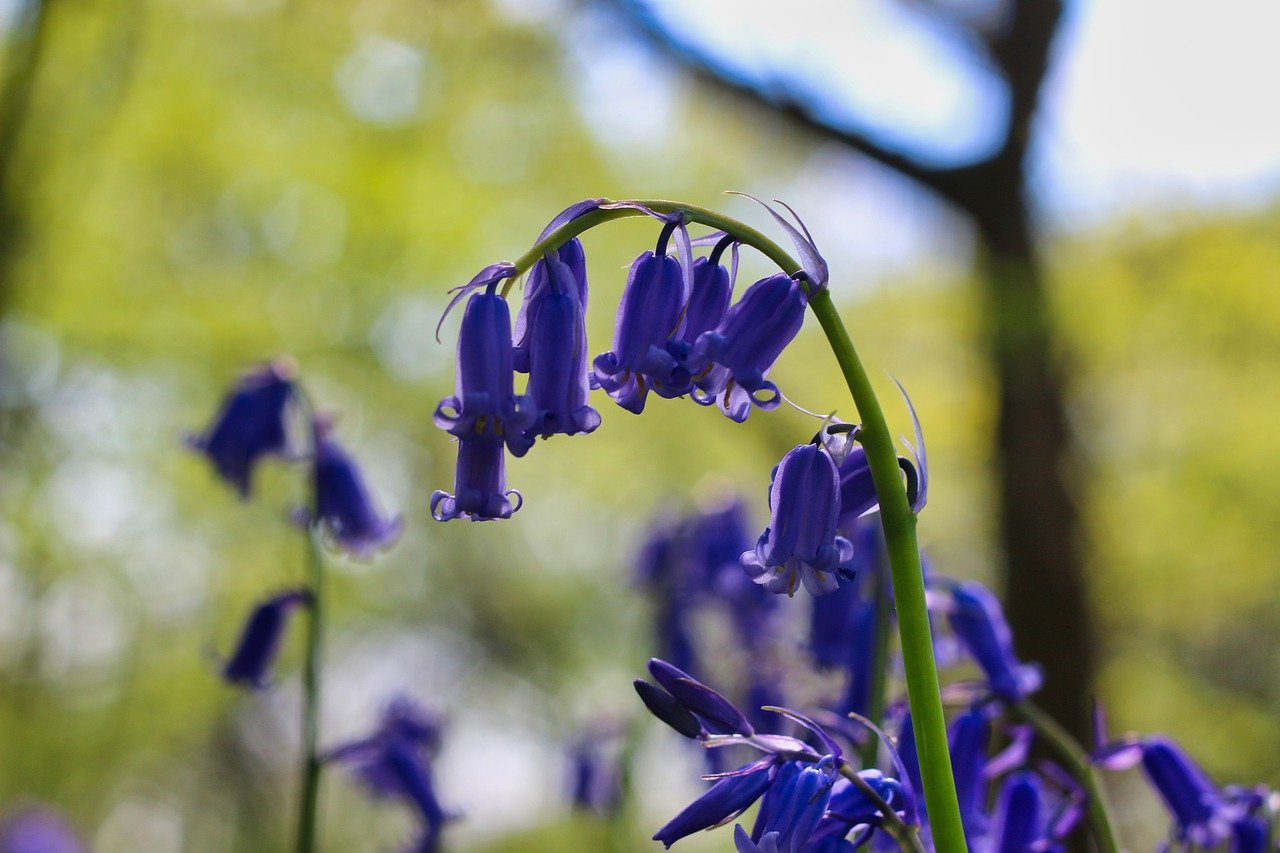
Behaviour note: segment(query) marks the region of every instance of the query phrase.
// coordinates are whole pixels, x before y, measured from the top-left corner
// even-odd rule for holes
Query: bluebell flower
[[[236,489],[241,498],[247,498],[251,491],[252,476],[257,463],[264,457],[272,455],[281,456],[290,454],[291,444],[287,423],[289,406],[296,393],[293,381],[293,367],[289,361],[280,360],[254,368],[245,373],[225,398],[214,421],[203,434],[187,437],[188,446],[208,457],[220,477]]]
[[[0,853],[86,853],[88,848],[65,818],[55,809],[40,804],[29,804],[10,811],[0,819]]]
[[[1044,840],[1046,820],[1044,809],[1042,788],[1038,776],[1025,770],[1010,775],[1002,785],[996,809],[991,850],[1001,853],[1020,853],[1024,851],[1045,849],[1038,844]]]
[[[843,776],[834,781],[826,807],[827,812],[809,839],[815,845],[825,845],[818,849],[829,850],[845,849],[834,842],[843,840],[854,827],[862,827],[863,831],[849,850],[870,841],[875,830],[883,825],[888,817],[877,803],[866,794],[864,790]],[[914,806],[910,804],[907,791],[899,781],[875,769],[865,769],[856,774],[901,820],[913,813]]]
[[[367,737],[340,746],[327,753],[326,760],[344,763],[374,797],[400,800],[413,808],[421,823],[421,834],[413,849],[425,852],[438,850],[441,833],[446,823],[456,817],[441,805],[435,789],[432,765],[441,744],[441,727],[439,719],[409,699],[402,697],[394,700],[386,707],[374,732]]]
[[[504,441],[515,455],[521,455],[529,448],[523,432],[532,424],[535,413],[527,397],[517,397],[514,392],[512,329],[507,301],[496,293],[496,280],[470,295],[462,320],[457,349],[457,372],[456,395],[443,398],[435,411],[434,420],[437,426],[460,438],[491,437]]]
[[[736,422],[745,422],[753,405],[766,411],[775,408],[781,403],[781,395],[775,384],[765,378],[784,349],[798,334],[803,324],[807,301],[803,290],[794,279],[784,274],[778,274],[756,282],[747,289],[739,301],[729,308],[723,321],[713,330],[700,335],[694,348],[694,357],[713,364],[694,381],[700,393],[692,395],[705,406],[716,400],[725,414]]]
[[[619,306],[612,349],[597,356],[593,361],[594,375],[597,382],[622,408],[637,414],[642,412],[650,389],[667,398],[683,394],[688,382],[667,347],[668,339],[680,333],[686,296],[684,278],[679,261],[666,255],[666,242],[675,224],[667,224],[655,252],[645,252],[632,264]]]
[[[667,849],[680,839],[699,831],[720,825],[740,814],[756,802],[769,787],[776,772],[776,765],[770,761],[741,775],[727,776],[718,780],[701,796],[674,817],[654,834],[653,839],[662,843]]]
[[[771,522],[761,536],[755,549],[741,555],[742,565],[750,576],[772,592],[793,595],[802,584],[813,596],[828,593],[838,588],[840,566],[852,557],[852,544],[836,532],[840,509],[838,473],[834,462],[825,449],[811,443],[791,449],[774,470],[769,495]]]
[[[734,275],[719,262],[721,254],[728,246],[735,245],[732,237],[724,237],[715,247],[709,257],[694,260],[692,274],[692,291],[688,298],[682,332],[668,343],[668,348],[680,366],[692,378],[708,367],[705,353],[696,352],[697,341],[702,335],[716,330],[724,320],[731,304]]]
[[[977,841],[987,833],[988,818],[986,813],[987,787],[986,762],[991,729],[988,713],[980,706],[974,706],[954,719],[949,727],[949,752],[951,757],[956,793],[965,834],[971,848],[977,849]]]
[[[572,741],[568,750],[570,799],[575,808],[601,815],[609,815],[615,813],[621,805],[623,792],[623,779],[621,763],[618,756],[605,751],[599,733],[589,733]]]
[[[311,604],[311,593],[306,590],[289,590],[278,594],[257,605],[251,612],[244,626],[235,651],[223,666],[222,675],[229,682],[254,689],[260,689],[268,686],[271,669],[279,653],[290,614],[298,607]]]
[[[993,594],[977,582],[951,582],[947,590],[948,595],[941,605],[953,632],[964,649],[976,662],[984,673],[988,687],[995,696],[1009,703],[1016,703],[1037,690],[1042,682],[1041,669],[1035,664],[1020,662],[1014,652],[1012,634],[998,601]]]
[[[530,374],[527,393],[534,412],[532,425],[524,431],[524,445],[531,444],[536,437],[563,434],[591,433],[601,424],[600,414],[587,403],[589,390],[585,317],[587,289],[584,258],[580,243],[575,239],[536,263],[531,271],[515,329],[514,369]]]
[[[764,796],[752,834],[753,840],[759,841],[767,836],[774,835],[779,853],[800,853],[808,850],[808,841],[825,814],[832,792],[832,786],[837,774],[829,756],[814,764],[806,764],[796,761],[788,761],[779,768],[774,782]]]
[[[1147,778],[1164,803],[1173,820],[1173,836],[1175,840],[1208,847],[1227,841],[1231,834],[1231,821],[1239,812],[1231,808],[1205,772],[1175,742],[1160,736],[1151,736],[1142,738],[1131,737],[1103,745],[1093,753],[1094,764],[1110,770],[1124,769],[1140,763]]]
[[[1272,829],[1270,816],[1280,804],[1275,795],[1264,787],[1247,788],[1240,786],[1228,786],[1221,792],[1229,810],[1230,830],[1229,853],[1260,853],[1275,849],[1271,842]]]
[[[509,518],[523,504],[520,492],[506,488],[504,447],[501,438],[491,435],[460,437],[456,462],[454,495],[439,489],[433,492],[430,502],[431,514],[436,521],[446,521],[461,517],[477,521]]]
[[[361,473],[347,452],[330,437],[327,425],[316,423],[313,475],[315,521],[330,542],[356,558],[363,558],[395,541],[401,532],[402,521],[399,516],[389,517],[385,515],[370,493]]]

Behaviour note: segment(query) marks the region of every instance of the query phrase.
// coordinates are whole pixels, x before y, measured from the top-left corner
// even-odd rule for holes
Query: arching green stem
[[[947,853],[967,850],[955,792],[916,534],[916,518],[910,507],[900,471],[893,439],[870,381],[826,288],[811,290],[808,302],[824,331],[851,394],[861,422],[860,440],[865,450],[878,497],[898,615],[899,634],[924,791],[935,850]],[[662,214],[683,213],[688,221],[735,235],[743,245],[754,247],[790,275],[801,271],[801,265],[787,252],[761,232],[733,218],[699,206],[659,199],[636,199],[629,202]],[[646,215],[643,211],[625,207],[593,210],[558,227],[514,262],[519,275],[527,271],[542,256],[589,229],[612,220]]]
[[[1091,835],[1099,853],[1117,853],[1120,849],[1116,836],[1108,800],[1095,771],[1086,758],[1084,750],[1075,739],[1052,718],[1032,702],[1024,700],[1014,706],[1015,712],[1033,726],[1039,736],[1052,747],[1077,781],[1084,787],[1087,798],[1086,815]]]

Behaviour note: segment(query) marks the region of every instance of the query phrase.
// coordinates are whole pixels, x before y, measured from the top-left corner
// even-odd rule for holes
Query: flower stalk
[[[295,850],[299,853],[313,853],[315,846],[320,777],[322,769],[322,761],[318,751],[318,734],[321,687],[323,622],[325,611],[323,557],[314,520],[304,528],[308,581],[311,594],[311,605],[308,612],[302,680],[302,734],[298,818]]]
[[[890,568],[911,714],[915,726],[924,791],[935,849],[944,853],[967,851],[954,785],[916,532],[916,522],[900,472],[894,442],[871,383],[826,287],[807,287],[808,304],[821,325],[850,392],[861,421],[860,441],[866,452],[879,503]],[[593,227],[616,219],[649,215],[682,215],[685,221],[723,231],[761,252],[790,276],[803,272],[803,267],[788,252],[759,231],[735,219],[703,207],[665,200],[637,199],[620,206],[603,199],[593,208],[551,230],[513,264],[513,274],[503,285],[504,296],[516,279],[547,253]]]

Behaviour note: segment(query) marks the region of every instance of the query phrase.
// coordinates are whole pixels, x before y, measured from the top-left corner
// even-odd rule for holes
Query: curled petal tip
[[[775,199],[775,202],[783,207],[794,217],[799,228],[792,224],[767,203],[750,194],[730,190],[725,193],[747,198],[763,206],[790,237],[797,251],[805,275],[811,287],[817,289],[825,288],[829,279],[829,266],[817,248],[807,227],[791,207],[785,203]]]

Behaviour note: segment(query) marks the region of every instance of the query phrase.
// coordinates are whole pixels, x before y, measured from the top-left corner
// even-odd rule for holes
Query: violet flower
[[[248,370],[224,399],[214,421],[203,434],[190,436],[185,441],[190,448],[204,454],[212,463],[218,475],[235,489],[242,499],[250,495],[253,472],[259,460],[270,455],[287,456],[291,447],[287,427],[288,408],[295,395],[292,365],[283,359]]]
[[[319,422],[315,428],[315,442],[313,466],[314,508],[317,523],[328,541],[356,558],[364,558],[396,541],[402,529],[401,516],[387,517],[369,491],[361,473],[348,453],[328,435],[328,426]]]
[[[769,787],[776,773],[776,766],[771,761],[740,775],[727,776],[718,780],[701,796],[679,813],[653,835],[653,839],[661,842],[667,849],[680,839],[699,831],[720,825],[740,814],[757,801]]]
[[[801,853],[808,850],[808,841],[823,817],[832,793],[832,787],[836,773],[828,757],[815,764],[806,764],[796,761],[785,762],[778,770],[775,779],[764,796],[751,836],[753,841],[760,842],[765,836],[773,835],[779,853]]]
[[[977,840],[986,835],[988,819],[985,809],[987,798],[987,749],[991,732],[990,720],[982,706],[974,706],[954,719],[949,727],[949,751],[951,758],[957,798],[965,834],[971,848],[978,849]]]
[[[512,333],[508,302],[495,292],[498,279],[488,283],[482,292],[478,290],[470,296],[463,317],[458,339],[456,395],[443,398],[435,410],[434,421],[437,426],[460,438],[492,437],[505,442],[515,455],[522,455],[529,448],[522,432],[531,425],[535,414],[528,398],[516,396],[514,392]]]
[[[588,402],[589,387],[587,361],[585,315],[587,290],[584,259],[579,241],[573,240],[536,263],[531,271],[515,332],[514,368],[529,375],[527,394],[534,412],[533,422],[523,433],[522,454],[537,436],[585,434],[594,431],[601,423],[600,415]]]
[[[668,348],[678,363],[691,377],[700,374],[708,365],[705,355],[696,353],[696,343],[701,335],[714,331],[724,320],[731,302],[734,275],[719,263],[723,251],[730,246],[736,246],[732,237],[724,237],[716,244],[708,258],[695,259],[692,273],[693,285],[685,311],[684,327],[680,334],[668,343]],[[736,274],[736,248],[734,268]]]
[[[413,849],[426,852],[438,850],[441,833],[446,823],[457,817],[442,806],[435,790],[432,765],[441,744],[441,725],[439,719],[408,698],[401,697],[394,700],[386,707],[374,732],[368,737],[345,744],[330,751],[324,758],[346,765],[360,782],[374,797],[399,800],[412,807],[421,821],[421,835]]]
[[[570,772],[569,777],[570,799],[575,808],[605,816],[615,813],[621,807],[623,792],[623,774],[617,754],[609,754],[602,746],[599,736],[590,734],[575,739],[568,751]]]
[[[298,589],[282,592],[257,605],[251,612],[243,628],[235,651],[223,666],[222,675],[228,682],[253,689],[262,689],[268,685],[271,669],[279,653],[290,614],[298,607],[310,605],[312,599],[310,591]]]
[[[642,412],[650,389],[665,397],[680,396],[688,384],[687,377],[679,377],[680,369],[667,347],[667,340],[680,332],[686,295],[681,265],[677,259],[666,255],[666,243],[678,224],[672,221],[664,227],[655,252],[645,252],[632,264],[619,306],[612,349],[597,356],[593,362],[595,380],[622,408],[637,414]]]
[[[693,395],[696,401],[707,405],[716,400],[726,415],[736,422],[745,422],[753,405],[763,410],[771,410],[781,403],[781,395],[776,386],[766,376],[783,350],[798,334],[803,324],[807,301],[803,290],[794,279],[784,274],[778,274],[755,282],[728,311],[718,327],[699,336],[694,349],[694,357],[711,362],[713,366],[695,381],[701,393]]]
[[[501,438],[489,434],[459,438],[455,474],[454,495],[439,489],[433,492],[430,502],[430,510],[435,521],[446,521],[462,517],[477,521],[509,518],[523,504],[519,491],[506,489],[504,448]]]
[[[840,566],[852,557],[852,544],[836,532],[840,509],[838,473],[834,462],[825,449],[811,443],[792,448],[774,470],[769,495],[771,522],[761,536],[755,549],[744,553],[740,559],[748,575],[771,592],[793,595],[802,584],[814,596],[832,592],[839,585]]]
[[[976,581],[950,582],[947,598],[942,601],[941,606],[956,637],[964,649],[977,663],[983,671],[989,688],[995,696],[1008,703],[1016,703],[1037,690],[1042,682],[1041,670],[1037,664],[1020,662],[1014,652],[1012,634],[999,603],[993,594]]]
[[[5,814],[0,821],[0,853],[86,853],[88,848],[68,822],[59,812],[47,806],[32,804],[15,809]]]

